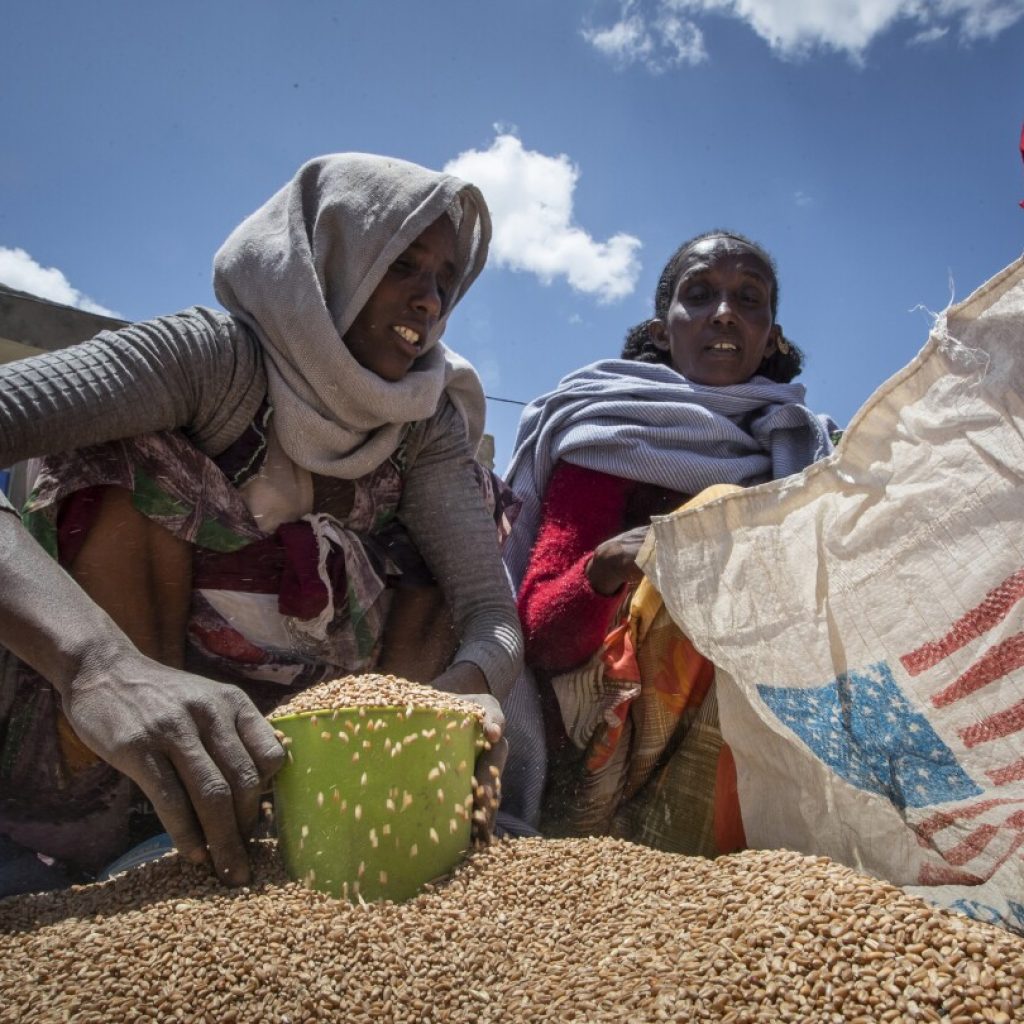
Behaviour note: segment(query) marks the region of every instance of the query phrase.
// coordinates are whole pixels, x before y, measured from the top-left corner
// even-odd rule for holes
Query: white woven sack
[[[801,473],[656,522],[640,561],[680,627],[716,666],[723,733],[736,758],[742,816],[749,845],[826,855],[981,918],[1024,931],[1024,461],[1024,260],[1018,261],[937,319],[926,346],[907,367],[880,387],[856,416],[835,455]]]

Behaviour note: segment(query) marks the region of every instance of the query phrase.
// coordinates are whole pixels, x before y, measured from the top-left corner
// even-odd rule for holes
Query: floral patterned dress
[[[398,586],[432,586],[432,577],[397,517],[408,456],[426,422],[410,424],[392,457],[354,484],[351,505],[342,517],[316,511],[263,532],[239,490],[259,473],[266,459],[272,412],[265,404],[247,431],[222,455],[210,460],[178,431],[155,433],[87,448],[46,459],[22,519],[35,536],[65,567],[75,559],[98,512],[102,489],[111,485],[129,490],[135,508],[193,547],[192,599],[187,627],[185,667],[198,674],[241,685],[264,711],[295,690],[337,675],[368,670],[376,663],[391,599]],[[44,679],[9,653],[0,648],[0,833],[60,860],[87,876],[160,826],[128,779],[100,760],[78,740],[60,710],[60,697]],[[495,477],[478,466],[479,483],[504,538],[516,502]]]

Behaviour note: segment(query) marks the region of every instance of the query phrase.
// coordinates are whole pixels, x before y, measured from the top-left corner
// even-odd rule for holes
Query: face
[[[723,236],[713,236],[694,244],[684,257],[665,321],[652,321],[651,336],[657,346],[669,354],[673,368],[693,383],[715,386],[727,386],[744,382],[757,372],[764,358],[774,353],[780,329],[773,321],[771,305],[774,276],[764,260],[743,243]]]
[[[422,353],[428,334],[447,311],[457,276],[456,260],[456,231],[448,215],[442,215],[419,235],[391,265],[343,338],[353,357],[364,367],[391,382],[402,379]]]

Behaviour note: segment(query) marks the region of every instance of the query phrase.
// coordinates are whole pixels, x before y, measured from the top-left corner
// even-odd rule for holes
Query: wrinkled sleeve
[[[483,500],[463,421],[450,402],[445,399],[429,426],[422,445],[406,475],[398,514],[448,600],[460,644],[452,662],[468,661],[476,665],[486,677],[491,693],[500,700],[506,696],[522,664],[522,638],[511,589],[501,562],[496,525]]]
[[[130,325],[118,331],[105,331],[78,345],[0,366],[0,465],[164,429],[180,428],[208,455],[217,455],[238,437],[257,410],[267,387],[258,343],[243,324],[221,313],[196,307],[183,313]]]
[[[518,609],[523,628],[527,664],[546,673],[560,672],[583,663],[601,646],[615,612],[622,600],[621,591],[607,597],[592,590],[584,569],[597,546],[622,531],[627,498],[634,484],[618,477],[560,461],[554,469],[544,497],[538,534],[518,596]]]

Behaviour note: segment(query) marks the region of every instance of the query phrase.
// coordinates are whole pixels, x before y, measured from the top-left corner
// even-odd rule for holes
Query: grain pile
[[[472,855],[450,882],[404,904],[351,905],[285,882],[271,842],[259,845],[253,886],[232,892],[172,855],[105,884],[0,902],[0,1020],[105,1022],[145,1020],[230,1022],[379,1021],[411,1022],[794,1021],[859,1023],[896,1021],[1005,1022],[1024,1018],[1024,939],[929,907],[898,889],[823,860],[786,852],[750,852],[710,861],[665,854],[612,839],[502,841]]]
[[[457,695],[436,689],[430,686],[387,675],[369,673],[360,675],[352,675],[320,683],[298,692],[276,707],[271,714],[271,718],[311,711],[350,707],[395,706],[409,708],[420,707],[441,711],[449,710],[469,715],[482,720],[482,710],[480,705]]]

